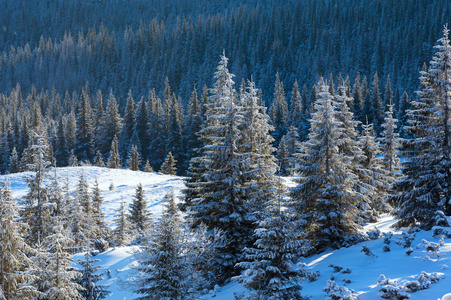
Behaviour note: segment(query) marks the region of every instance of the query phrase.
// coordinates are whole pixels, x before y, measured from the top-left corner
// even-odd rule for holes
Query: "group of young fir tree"
[[[451,54],[447,28],[428,69],[421,72],[422,88],[408,113],[410,138],[398,141],[392,103],[388,103],[381,134],[381,147],[375,136],[374,123],[358,124],[348,106],[353,101],[349,91],[343,83],[336,94],[332,85],[321,78],[317,86],[317,97],[313,107],[307,141],[297,146],[295,172],[299,175],[296,186],[287,197],[283,190],[281,180],[276,175],[278,168],[273,153],[270,121],[253,82],[242,85],[239,94],[234,89],[233,75],[227,70],[227,59],[223,54],[215,76],[215,83],[206,106],[205,122],[199,133],[202,146],[197,157],[191,160],[183,205],[192,228],[201,228],[206,236],[221,230],[223,235],[208,261],[197,255],[199,274],[213,274],[219,283],[233,278],[252,290],[246,299],[301,298],[299,282],[306,273],[301,267],[292,268],[300,255],[330,247],[339,247],[356,241],[359,237],[357,233],[361,222],[373,221],[378,214],[390,210],[385,198],[395,207],[399,227],[409,225],[430,228],[440,211],[450,215],[451,197],[449,193],[451,180],[450,101],[449,97]],[[196,276],[186,276],[189,263],[182,251],[184,246],[174,194],[166,198],[166,207],[157,230],[143,237],[147,244],[138,256],[138,292],[144,300],[165,297],[177,299],[187,298],[189,282]],[[47,274],[48,282],[56,282],[56,287],[49,290],[39,286],[21,285],[21,281],[33,280],[33,272],[16,280],[7,272],[1,272],[2,294],[76,293],[73,285],[57,288],[61,282],[56,275]],[[33,237],[49,241],[47,246],[62,262],[56,264],[63,267],[68,258],[60,249],[66,242],[60,233],[64,228],[56,224],[53,234],[44,235],[47,224],[36,217],[48,213],[46,205],[41,203],[41,209],[27,215],[29,225],[35,233]],[[21,223],[13,224],[9,221],[15,210],[10,201],[2,201],[2,226],[10,226],[2,232],[2,238],[17,231]],[[26,262],[26,240],[16,236],[13,250],[1,252],[21,257],[19,263]],[[397,178],[399,171],[398,144],[405,159],[402,178]],[[38,203],[40,182],[38,167],[35,180],[28,185],[36,188]],[[2,269],[18,267],[2,259]],[[45,260],[46,256],[36,255],[33,259],[39,261]],[[357,129],[360,124],[362,129],[361,134]],[[66,279],[75,276],[67,274]]]
[[[317,85],[317,92],[311,116],[308,140],[302,143],[292,143],[297,150],[292,165],[298,175],[297,186],[291,190],[290,197],[285,197],[277,183],[275,160],[272,156],[271,139],[269,131],[273,130],[252,82],[241,88],[239,95],[233,88],[233,76],[227,69],[227,58],[223,55],[215,76],[216,80],[206,112],[206,122],[199,134],[204,145],[196,158],[192,159],[186,184],[184,208],[194,227],[204,225],[210,230],[223,229],[226,241],[211,264],[218,279],[224,281],[232,276],[252,291],[247,299],[264,299],[300,297],[298,280],[303,268],[293,268],[293,264],[299,256],[309,251],[352,244],[360,239],[358,232],[361,223],[374,221],[380,213],[393,211],[399,220],[397,226],[419,226],[428,230],[437,220],[436,216],[451,215],[451,130],[451,102],[449,89],[451,81],[451,48],[448,37],[447,28],[429,68],[421,72],[422,89],[418,93],[418,98],[407,112],[409,125],[405,129],[410,137],[400,140],[393,105],[389,96],[385,114],[364,123],[355,120],[349,106],[353,101],[350,90],[342,81],[336,93],[331,83],[321,78]],[[284,106],[275,101],[271,111],[277,121],[282,114]],[[281,135],[279,153],[288,151],[286,136]],[[401,176],[399,156],[405,157]],[[374,125],[379,127],[380,137],[376,137]],[[296,131],[291,133],[289,140],[296,140]],[[276,97],[284,92],[280,87],[276,89]]]

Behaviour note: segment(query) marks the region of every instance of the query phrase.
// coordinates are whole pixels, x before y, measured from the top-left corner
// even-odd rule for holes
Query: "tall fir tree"
[[[133,144],[130,148],[128,155],[127,164],[129,169],[133,171],[137,171],[140,169],[141,165],[141,156],[138,150],[138,146],[134,145]]]
[[[126,201],[122,200],[114,218],[113,222],[115,226],[112,232],[114,246],[122,246],[128,244],[131,240],[131,225],[128,218],[125,206],[125,202]]]
[[[312,117],[309,138],[305,145],[305,152],[300,155],[299,170],[300,176],[297,187],[294,188],[291,194],[298,214],[307,221],[306,229],[309,238],[318,249],[326,247],[339,247],[344,244],[346,239],[356,233],[359,227],[353,215],[357,212],[355,200],[355,192],[352,187],[355,176],[349,168],[350,158],[339,151],[339,147],[342,143],[343,127],[336,117],[336,103],[328,91],[329,87],[322,78],[318,84],[319,89],[318,98],[315,104],[315,111]]]
[[[28,234],[26,235],[26,239],[29,244],[35,244],[40,241],[42,242],[48,235],[51,229],[50,218],[53,205],[49,202],[48,193],[48,189],[43,180],[48,176],[47,173],[49,166],[51,165],[47,154],[48,145],[44,134],[35,134],[34,140],[36,140],[30,150],[32,150],[31,163],[27,163],[27,168],[33,172],[30,176],[26,178],[27,185],[30,189],[26,196],[21,200],[22,207],[21,216],[23,219],[29,226]]]
[[[270,110],[270,115],[272,123],[275,129],[273,133],[274,138],[277,145],[282,137],[282,136],[286,134],[288,126],[289,115],[287,102],[283,85],[283,84],[280,80],[278,72],[276,75],[274,98]]]
[[[130,204],[128,217],[132,227],[135,231],[136,230],[141,236],[145,231],[151,224],[151,212],[147,209],[148,204],[145,198],[143,188],[139,183],[135,191],[135,194],[131,203]]]
[[[303,129],[303,116],[304,118],[303,111],[304,107],[303,109],[302,97],[299,90],[299,85],[297,81],[297,80],[293,83],[293,88],[291,94],[291,100],[289,114],[290,112],[290,124],[295,127],[298,131],[298,133],[302,131]]]
[[[35,287],[30,284],[34,278],[30,271],[33,265],[28,255],[32,251],[31,247],[27,244],[22,236],[22,232],[26,225],[17,219],[19,210],[12,196],[9,181],[4,181],[0,187],[0,296],[1,299],[36,299],[38,293]]]
[[[383,157],[383,164],[386,174],[387,184],[390,185],[399,177],[400,173],[400,161],[398,151],[400,144],[399,132],[396,132],[397,126],[396,124],[398,120],[394,116],[393,103],[388,103],[388,109],[385,113],[384,123],[382,125],[383,130],[381,138],[381,150]]]
[[[37,299],[77,299],[81,297],[78,291],[82,288],[75,280],[80,276],[78,272],[71,267],[74,262],[67,250],[72,243],[69,234],[65,230],[56,217],[53,228],[53,233],[46,237],[44,248],[39,249],[34,259],[36,264],[39,268],[36,272],[36,280],[35,284],[41,294]]]
[[[131,91],[129,91],[125,110],[124,115],[123,126],[121,132],[119,136],[119,143],[120,147],[119,151],[122,159],[125,160],[129,153],[130,149],[133,145],[131,144],[131,140],[135,132],[136,122],[135,110],[135,106]]]
[[[300,292],[302,288],[300,284],[305,274],[304,268],[295,268],[295,262],[300,255],[304,255],[309,251],[308,242],[305,238],[305,234],[296,227],[294,220],[294,214],[287,208],[289,204],[283,192],[284,188],[280,178],[279,180],[277,197],[268,200],[265,204],[265,211],[264,216],[258,223],[258,227],[254,233],[257,239],[252,247],[246,249],[245,259],[236,266],[244,270],[241,275],[234,278],[233,279],[241,283],[251,291],[249,295],[244,298],[249,300],[266,299],[303,299]]]
[[[111,149],[110,151],[108,160],[107,165],[108,168],[112,168],[115,169],[120,168],[121,164],[120,163],[120,158],[118,144],[118,140],[117,136],[114,136],[114,137],[111,144]]]
[[[160,168],[160,172],[163,174],[170,175],[176,175],[176,164],[177,162],[172,154],[172,152],[169,152],[166,158],[162,164]]]
[[[242,109],[237,104],[236,93],[233,87],[233,76],[227,68],[228,59],[223,54],[214,77],[216,81],[212,90],[206,114],[206,124],[200,133],[204,146],[201,150],[201,157],[192,161],[192,167],[196,167],[194,175],[189,181],[186,193],[189,206],[189,215],[195,227],[205,224],[209,230],[220,229],[224,231],[228,243],[218,254],[214,259],[215,273],[219,280],[223,280],[235,272],[234,265],[242,254],[242,250],[246,245],[250,245],[251,236],[254,218],[249,219],[250,205],[246,200],[242,179],[237,175],[241,172],[243,156],[239,152],[237,148],[240,137],[240,125],[242,117]]]
[[[81,299],[90,300],[96,300],[105,299],[110,293],[107,285],[99,284],[99,281],[103,280],[102,274],[97,274],[101,267],[98,263],[102,261],[99,259],[92,259],[89,251],[87,251],[84,256],[84,259],[78,259],[78,262],[81,267],[79,271],[81,275],[76,281],[80,285],[81,289],[79,291],[80,296],[84,298]]]
[[[165,196],[165,204],[163,214],[154,231],[152,231],[148,244],[144,246],[143,251],[136,254],[135,256],[138,262],[137,271],[141,274],[136,280],[137,289],[134,291],[142,296],[136,299],[175,299],[187,299],[185,282],[188,272],[183,254],[184,235],[181,226],[182,224],[177,207],[175,203],[175,197],[173,191]]]
[[[369,193],[367,201],[361,201],[359,204],[360,213],[364,221],[375,222],[380,213],[389,211],[389,208],[385,202],[385,198],[388,185],[386,177],[386,173],[383,167],[380,148],[375,136],[374,124],[367,121],[365,125],[362,125],[362,133],[359,139],[359,143],[363,153],[364,158],[361,162],[365,171],[359,179],[361,183]]]
[[[94,131],[93,123],[92,110],[89,97],[87,91],[83,90],[81,100],[78,111],[77,115],[76,132],[76,139],[74,147],[74,153],[78,159],[84,161],[84,160],[91,161],[94,155],[93,148],[94,150],[93,137],[93,129]]]
[[[99,126],[100,127],[99,134],[96,138],[97,149],[101,151],[102,155],[108,153],[112,148],[112,144],[114,139],[118,137],[121,132],[122,126],[122,119],[119,113],[118,109],[118,105],[115,97],[111,89],[109,96],[108,101]]]
[[[409,125],[405,127],[413,137],[402,141],[401,155],[407,159],[403,163],[403,178],[394,183],[395,193],[391,198],[398,206],[396,213],[398,220],[397,226],[419,226],[423,228],[432,228],[435,213],[440,210],[450,217],[451,213],[451,116],[450,86],[451,82],[451,47],[449,37],[449,30],[445,26],[442,39],[438,40],[440,44],[434,47],[438,50],[434,56],[427,71],[422,71],[420,77],[422,88],[418,93],[418,99],[412,102],[413,108],[407,112]]]

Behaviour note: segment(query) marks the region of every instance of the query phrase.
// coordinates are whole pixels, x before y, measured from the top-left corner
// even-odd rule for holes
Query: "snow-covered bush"
[[[374,226],[374,230],[369,231],[366,233],[371,240],[375,240],[381,237],[381,232],[378,228]]]
[[[421,243],[416,247],[419,248],[424,248],[427,252],[431,252],[435,254],[437,258],[438,256],[439,258],[440,250],[440,246],[444,244],[443,238],[440,242],[440,243],[431,242],[424,239],[422,239],[422,243]]]
[[[436,237],[441,237],[446,236],[447,238],[451,238],[451,229],[445,228],[439,226],[435,226],[432,228],[433,232],[433,236]]]
[[[384,238],[384,243],[388,245],[391,243],[391,239],[393,235],[394,234],[390,232],[386,234]]]
[[[374,258],[378,257],[366,246],[362,246],[362,248],[361,252],[364,252],[364,254],[370,257]]]
[[[386,252],[390,252],[391,250],[389,245],[387,244],[386,243],[383,247],[383,251]]]
[[[388,278],[385,277],[385,275],[381,274],[377,280],[377,285],[380,286],[379,290],[381,294],[381,297],[385,299],[395,299],[399,300],[408,299],[410,298],[410,296],[405,290],[403,286],[398,286],[396,280],[392,280]]]
[[[403,248],[407,248],[411,247],[411,245],[416,236],[416,234],[415,232],[409,233],[404,230],[402,230],[402,234],[399,239],[395,240],[394,242],[398,245],[405,247]]]
[[[410,247],[410,248],[406,250],[406,253],[409,257],[410,255],[413,251],[414,251],[412,247]]]
[[[300,266],[300,275],[302,278],[306,278],[309,282],[313,282],[317,280],[320,276],[320,271],[312,271],[308,270],[304,267],[305,265],[305,264]]]
[[[447,218],[443,212],[439,210],[438,210],[435,215],[434,218],[434,223],[436,226],[449,227],[450,227],[450,224],[448,222]]]
[[[323,289],[327,294],[327,300],[356,300],[357,296],[352,289],[348,289],[347,287],[343,286],[339,286],[336,282],[332,280],[328,280],[324,289]]]
[[[352,271],[348,268],[343,270],[342,269],[341,273],[346,274],[350,274]]]
[[[411,281],[408,282],[404,284],[404,288],[408,291],[413,292],[420,290],[428,289],[431,283],[437,283],[439,280],[444,278],[444,274],[435,272],[433,273],[427,273],[424,271],[422,271],[417,280]]]
[[[410,292],[412,293],[429,288],[430,284],[435,283],[444,278],[444,274],[435,272],[433,273],[426,273],[423,270],[416,280],[406,282],[402,285],[398,286],[396,280],[387,279],[382,273],[377,280],[377,285],[380,286],[381,297],[387,299],[407,299],[411,296],[406,292]]]
[[[332,264],[331,264],[327,267],[330,267],[334,269],[334,272],[340,272],[343,268],[343,267],[338,265]]]
[[[94,248],[100,252],[103,252],[107,250],[109,246],[109,242],[101,238],[100,238],[94,241]]]

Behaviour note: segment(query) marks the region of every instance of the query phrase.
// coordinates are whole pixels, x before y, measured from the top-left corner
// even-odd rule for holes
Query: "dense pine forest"
[[[90,251],[137,244],[135,275],[123,283],[144,299],[193,299],[217,285],[237,281],[250,292],[236,299],[303,299],[301,281],[314,281],[320,275],[295,263],[301,257],[350,246],[373,237],[361,231],[363,224],[374,222],[383,214],[392,214],[397,220],[395,227],[412,231],[450,226],[451,206],[451,48],[446,22],[451,19],[450,3],[438,0],[390,1],[333,0],[277,1],[164,1],[39,1],[2,1],[0,49],[0,173],[5,174],[27,172],[28,194],[15,200],[7,179],[0,187],[0,299],[102,299],[108,296],[108,287],[102,285]],[[151,215],[140,183],[128,208],[123,199],[112,224],[105,223],[102,192],[96,182],[88,182],[81,174],[75,191],[57,180],[57,167],[93,166],[185,176],[185,187],[179,202],[173,190],[165,195],[163,213],[157,221]],[[72,253],[86,253],[80,270],[72,269]],[[292,178],[297,186],[287,189],[282,177]]]

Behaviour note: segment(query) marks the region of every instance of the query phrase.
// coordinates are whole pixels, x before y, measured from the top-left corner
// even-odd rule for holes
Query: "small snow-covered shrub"
[[[412,252],[413,254],[413,250],[414,251],[412,247],[410,247],[410,248],[406,250],[406,253],[409,257]]]
[[[109,242],[101,238],[100,238],[94,241],[94,248],[100,252],[103,252],[107,250],[109,246]]]
[[[398,286],[396,280],[392,280],[388,278],[385,277],[385,275],[381,274],[377,280],[377,285],[380,286],[379,290],[381,294],[381,297],[385,299],[395,299],[399,300],[408,299],[410,298],[410,296],[405,290],[403,286]]]
[[[327,293],[327,300],[356,300],[357,296],[354,292],[354,291],[344,286],[339,286],[336,282],[332,280],[327,280],[326,285],[323,290]]]
[[[391,239],[393,235],[391,232],[387,234],[386,235],[384,238],[384,242],[387,246],[388,245],[391,243]]]
[[[370,257],[376,258],[377,256],[366,246],[362,246],[362,248],[361,252],[364,252],[364,254]]]
[[[434,225],[439,226],[446,227],[450,227],[450,225],[448,222],[447,218],[443,212],[439,210],[438,210],[435,215],[434,218]]]
[[[436,273],[427,273],[423,271],[416,280],[406,282],[404,285],[398,286],[396,280],[387,279],[382,273],[377,280],[377,285],[380,286],[381,297],[387,299],[407,299],[411,296],[406,292],[410,292],[412,293],[429,288],[430,284],[438,282],[440,279],[444,278],[444,274],[435,272]]]
[[[342,269],[341,273],[346,274],[350,274],[352,271],[348,268],[343,270]]]
[[[433,232],[433,236],[436,237],[441,237],[446,236],[447,238],[451,238],[451,229],[447,228],[444,228],[439,226],[435,226],[432,228]]]
[[[383,251],[386,252],[390,252],[391,250],[389,245],[387,244],[383,246]]]
[[[342,279],[342,281],[348,284],[351,283],[351,279],[347,278],[343,278],[345,279]]]
[[[394,241],[397,245],[404,246],[402,247],[407,248],[411,247],[411,245],[416,236],[416,234],[415,232],[411,233],[409,233],[404,230],[403,229],[401,237],[400,238]]]
[[[334,269],[334,272],[340,272],[343,268],[343,267],[338,265],[332,264],[331,264],[327,267],[330,267]]]
[[[435,272],[433,273],[428,273],[424,271],[422,271],[417,280],[411,281],[405,283],[404,287],[407,291],[414,292],[421,290],[428,289],[430,285],[430,284],[437,283],[439,280],[444,278],[444,274]]]
[[[360,233],[356,233],[354,234],[349,236],[345,236],[343,239],[342,243],[340,244],[338,248],[343,247],[349,247],[357,244],[364,241],[368,240],[368,237],[364,234]]]
[[[367,234],[370,239],[373,240],[377,239],[381,237],[381,232],[378,228],[374,226],[374,230],[368,231]]]
[[[440,250],[440,246],[444,243],[442,239],[440,243],[431,242],[424,239],[422,239],[422,243],[421,243],[416,247],[420,248],[424,248],[427,252],[431,252],[435,254],[437,258],[438,256],[439,258]]]

